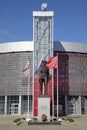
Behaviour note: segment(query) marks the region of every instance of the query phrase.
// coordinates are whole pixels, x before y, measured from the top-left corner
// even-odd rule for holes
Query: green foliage
[[[74,122],[74,120],[70,118],[68,118],[66,119],[70,122]]]
[[[69,121],[70,122],[74,122],[74,119],[65,117],[63,117],[62,120]]]
[[[23,117],[22,120],[26,120],[27,119]]]
[[[62,120],[67,121],[67,118],[65,117],[63,117]]]
[[[18,118],[16,119],[12,122],[16,123],[22,120],[20,119],[22,118]]]
[[[37,122],[38,120],[35,116],[33,119],[34,122]]]

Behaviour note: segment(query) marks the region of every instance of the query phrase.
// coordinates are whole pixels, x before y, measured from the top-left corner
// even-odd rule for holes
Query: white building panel
[[[19,42],[12,42],[4,43],[0,43],[0,53],[11,52],[27,51],[33,51],[34,49],[34,45],[33,41],[21,41]],[[69,42],[55,41],[54,44],[54,51],[61,51],[76,52],[87,53],[87,44],[81,43]]]
[[[33,16],[42,16],[40,17],[45,16],[54,16],[54,12],[52,11],[46,11],[48,12],[44,11],[33,11]]]
[[[87,53],[87,44],[81,43],[70,42],[66,42],[58,41],[60,42],[57,41],[55,42],[54,43],[54,51],[62,51],[75,52]]]
[[[10,52],[14,52],[25,51],[33,51],[33,47],[34,49],[33,44],[34,46],[33,41],[22,41],[20,42],[12,42],[0,44],[0,53]]]

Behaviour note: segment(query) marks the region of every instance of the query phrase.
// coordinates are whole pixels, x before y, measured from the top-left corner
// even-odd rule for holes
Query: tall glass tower
[[[45,11],[34,11],[33,14],[33,34],[34,50],[33,62],[34,64],[33,68],[34,72],[35,70],[37,66],[37,65],[42,58],[47,61],[49,58],[53,56],[53,40],[54,42],[53,37],[53,22],[54,12],[52,11],[47,11],[43,10]],[[36,116],[38,115],[38,102],[39,90],[38,92],[39,88],[39,83],[38,79],[37,79],[33,77],[34,79],[34,83],[33,102],[34,100],[33,104],[34,106],[33,115]],[[51,79],[48,86],[50,86],[49,90],[49,94],[52,101],[52,86],[51,82],[52,84]],[[52,70],[50,70],[50,74],[52,74]]]
[[[42,57],[44,60],[48,60],[49,58],[53,56],[53,20],[54,12],[52,11],[34,11],[33,14],[33,33],[34,49],[34,71],[36,67],[38,62],[39,62]]]

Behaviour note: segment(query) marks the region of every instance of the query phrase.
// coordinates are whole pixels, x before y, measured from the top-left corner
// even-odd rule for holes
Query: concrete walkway
[[[18,126],[14,123],[13,122],[14,119],[19,118],[19,115],[18,117],[16,116],[1,116],[0,114],[0,130],[87,130],[87,115],[81,117],[75,118],[73,118],[75,122],[73,123],[68,122],[64,121],[62,121],[61,125],[28,125],[27,123],[23,121],[22,124],[18,125]]]

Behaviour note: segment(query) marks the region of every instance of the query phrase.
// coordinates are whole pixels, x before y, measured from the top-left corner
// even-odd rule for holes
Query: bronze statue
[[[40,95],[42,95],[43,93],[43,85],[44,87],[44,93],[46,96],[48,93],[48,88],[47,87],[49,79],[49,69],[46,65],[46,61],[43,61],[41,66],[40,69],[39,77],[40,89]]]

